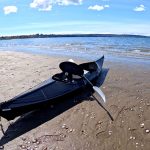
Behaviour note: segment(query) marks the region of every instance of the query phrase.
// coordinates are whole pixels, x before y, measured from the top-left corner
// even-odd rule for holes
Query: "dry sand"
[[[103,66],[110,69],[106,79],[102,87],[107,99],[107,108],[111,113],[115,120],[112,122],[104,110],[98,105],[96,101],[91,101],[92,98],[88,98],[84,101],[65,111],[59,115],[48,117],[50,108],[42,112],[36,112],[26,115],[20,119],[19,118],[11,121],[12,125],[10,126],[6,120],[2,119],[5,131],[7,131],[7,136],[3,136],[0,132],[1,139],[0,143],[4,145],[4,150],[19,150],[23,149],[42,150],[113,150],[149,150],[150,148],[150,93],[150,67],[139,64],[130,64],[119,62],[109,62],[107,60]],[[67,58],[57,58],[14,52],[0,52],[0,102],[5,101],[47,79],[52,75],[59,71],[58,66],[59,62]]]

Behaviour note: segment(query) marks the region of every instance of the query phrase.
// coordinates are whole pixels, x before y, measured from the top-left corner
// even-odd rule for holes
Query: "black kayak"
[[[45,81],[33,88],[15,97],[8,101],[4,102],[0,104],[0,116],[8,120],[11,120],[18,116],[22,115],[26,113],[34,110],[43,108],[45,106],[52,105],[50,104],[58,103],[64,100],[68,97],[66,96],[71,96],[75,95],[75,93],[85,88],[90,86],[88,80],[93,84],[95,83],[94,82],[99,76],[101,72],[103,64],[104,58],[104,56],[102,57],[96,61],[85,63],[79,65],[73,64],[75,63],[62,62],[59,66],[62,71],[63,72],[55,75],[51,78]],[[63,71],[68,69],[71,70],[69,73]],[[83,69],[84,71],[84,77],[81,76]]]

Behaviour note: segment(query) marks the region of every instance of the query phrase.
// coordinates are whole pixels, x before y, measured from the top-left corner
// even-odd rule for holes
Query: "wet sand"
[[[142,64],[128,63],[109,61],[105,60],[104,67],[109,69],[109,71],[105,81],[101,88],[105,94],[107,99],[107,108],[111,113],[115,120],[112,122],[106,113],[97,103],[92,97],[87,98],[69,109],[67,109],[58,115],[52,115],[48,112],[53,109],[56,110],[52,106],[44,111],[40,111],[31,113],[11,121],[11,127],[5,119],[1,119],[4,126],[4,130],[7,132],[7,136],[3,136],[1,132],[0,133],[1,138],[0,144],[4,144],[5,150],[19,150],[23,149],[42,150],[68,150],[66,149],[75,150],[145,150],[149,150],[150,146],[150,103],[150,67]],[[52,75],[59,71],[58,66],[59,62],[66,60],[68,58],[55,58],[44,56],[14,52],[0,52],[0,100],[1,102],[5,101],[30,88],[47,79]],[[81,61],[77,60],[78,64]]]

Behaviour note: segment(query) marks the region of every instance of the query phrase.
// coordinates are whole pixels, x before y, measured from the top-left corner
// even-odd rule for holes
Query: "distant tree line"
[[[0,40],[5,40],[14,39],[18,39],[33,38],[48,38],[63,37],[149,37],[147,36],[137,35],[121,34],[34,34],[32,35],[24,35],[8,36],[0,36]]]

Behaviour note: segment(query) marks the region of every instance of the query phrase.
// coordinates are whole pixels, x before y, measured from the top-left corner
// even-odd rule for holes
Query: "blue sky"
[[[42,34],[46,34],[59,33],[63,34],[68,33],[98,33],[127,34],[131,34],[150,35],[150,0],[0,0],[0,36],[5,35],[11,35],[34,34],[38,33]]]

